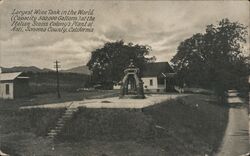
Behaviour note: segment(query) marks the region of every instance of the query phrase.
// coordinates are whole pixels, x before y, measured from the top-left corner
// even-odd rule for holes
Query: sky
[[[103,46],[107,42],[117,41],[123,39],[126,43],[131,42],[137,44],[150,45],[152,48],[151,56],[156,56],[157,61],[170,61],[172,57],[176,54],[176,50],[180,42],[190,37],[196,33],[204,33],[206,25],[212,24],[216,25],[221,19],[226,18],[233,22],[237,21],[249,27],[249,8],[250,6],[248,1],[105,1],[69,1],[57,0],[53,1],[47,0],[2,0],[0,3],[0,66],[6,67],[21,66],[36,66],[40,68],[53,68],[53,62],[58,59],[61,63],[62,69],[66,69],[86,64],[90,58],[92,51]],[[28,10],[32,8],[35,9],[94,9],[95,20],[93,33],[55,33],[48,32],[44,33],[26,32],[10,32],[10,20],[12,9]]]

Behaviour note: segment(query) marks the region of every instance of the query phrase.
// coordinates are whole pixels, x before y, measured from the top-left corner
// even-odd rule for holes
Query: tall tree
[[[140,45],[131,43],[125,44],[122,40],[120,41],[112,42],[108,42],[101,48],[94,50],[91,55],[91,58],[87,64],[89,68],[93,73],[92,79],[95,83],[99,83],[103,85],[108,84],[113,84],[113,82],[118,82],[122,79],[124,69],[129,65],[130,61],[130,59],[133,59],[134,64],[141,69],[145,63],[154,61],[156,57],[147,57],[151,51],[151,47],[146,45]]]
[[[179,77],[183,78],[188,85],[197,86],[208,88],[215,90],[219,95],[223,95],[224,91],[230,88],[235,88],[241,78],[247,75],[248,73],[245,56],[243,54],[244,49],[243,46],[246,42],[247,32],[247,27],[237,22],[231,22],[227,19],[222,19],[217,26],[212,25],[208,25],[204,34],[196,34],[182,42],[177,49],[177,53],[171,61],[174,65],[178,73]]]

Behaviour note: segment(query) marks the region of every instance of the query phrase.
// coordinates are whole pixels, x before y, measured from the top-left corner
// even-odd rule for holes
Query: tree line
[[[247,87],[246,78],[249,74],[249,69],[247,63],[247,57],[243,54],[244,50],[244,45],[246,41],[248,33],[247,31],[247,27],[237,22],[232,22],[228,19],[223,19],[216,25],[211,24],[206,27],[205,34],[198,33],[180,43],[177,49],[177,54],[173,57],[171,61],[174,65],[175,70],[178,74],[178,78],[180,79],[189,86],[196,86],[210,89],[215,91],[218,95],[223,96],[224,92],[229,89],[241,89]]]
[[[249,74],[249,68],[247,64],[247,57],[243,53],[248,33],[247,31],[247,27],[237,22],[232,22],[228,19],[223,19],[215,25],[212,24],[207,26],[204,33],[197,33],[181,42],[178,47],[176,55],[171,60],[174,68],[177,74],[176,79],[178,79],[179,84],[185,84],[190,87],[200,87],[210,89],[216,92],[217,95],[222,96],[227,89],[243,89],[246,85],[245,77]],[[92,80],[95,84],[110,85],[120,81],[123,75],[123,71],[129,64],[131,59],[133,59],[135,65],[143,71],[144,64],[155,61],[157,59],[153,56],[149,56],[153,49],[148,45],[142,45],[130,43],[126,44],[122,41],[108,42],[101,48],[92,51],[91,58],[87,64],[89,68],[93,73]]]

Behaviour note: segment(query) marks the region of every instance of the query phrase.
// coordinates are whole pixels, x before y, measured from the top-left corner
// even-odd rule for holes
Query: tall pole
[[[57,78],[57,92],[58,98],[61,98],[60,92],[60,88],[59,75],[59,70],[58,70],[60,67],[59,62],[60,64],[60,62],[56,60],[54,63],[55,63],[56,72]]]

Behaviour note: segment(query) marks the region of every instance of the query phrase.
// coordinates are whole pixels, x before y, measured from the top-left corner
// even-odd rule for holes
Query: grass
[[[1,133],[4,134],[20,132],[21,133],[27,132],[31,132],[37,135],[38,136],[45,136],[49,129],[53,127],[54,127],[56,121],[62,114],[64,110],[65,109],[29,109],[25,110],[21,110],[13,111],[9,112],[1,110],[0,121],[1,119],[1,124],[6,125],[1,129]]]
[[[218,149],[224,134],[227,123],[228,115],[228,111],[227,107],[219,104],[210,99],[214,96],[196,94],[174,100],[168,101],[161,104],[146,108],[142,111],[126,109],[82,109],[76,114],[71,122],[66,125],[58,139],[59,142],[69,141],[70,142],[80,142],[88,140],[94,140],[111,142],[130,141],[135,142],[143,146],[157,147],[164,151],[164,155],[213,155]],[[112,151],[114,149],[108,149]],[[142,150],[147,150],[143,148]]]
[[[38,137],[40,136],[44,136],[47,134],[48,130],[52,128],[56,123],[57,120],[61,115],[64,111],[63,109],[32,109],[28,110],[4,109],[4,107],[1,107],[0,111],[1,135],[1,145],[0,149],[6,152],[11,155],[17,155],[18,152],[22,151],[26,148],[25,147],[22,143],[22,141],[29,139],[30,139],[34,136]]]
[[[29,146],[40,137],[44,137],[47,134],[48,130],[55,126],[57,120],[65,110],[61,109],[41,109],[19,110],[20,106],[34,105],[38,105],[42,104],[63,102],[70,101],[77,101],[83,99],[83,93],[85,98],[92,98],[98,96],[109,96],[114,92],[108,91],[104,93],[103,91],[85,91],[83,92],[76,92],[72,93],[62,92],[62,98],[58,99],[56,93],[44,94],[37,95],[30,98],[26,98],[11,100],[4,100],[0,99],[0,149],[12,155],[18,155],[17,153],[27,148],[25,145]],[[46,142],[46,138],[44,141]]]
[[[208,103],[206,99],[210,96],[202,95],[193,95],[181,98],[180,98],[171,102],[170,104],[165,103],[148,108],[145,110],[145,114],[151,116],[154,120],[155,124],[161,127],[163,129],[158,129],[158,133],[154,143],[160,146],[169,151],[169,155],[189,155],[206,155],[204,154],[213,155],[217,150],[222,140],[227,123],[228,117],[228,109],[227,107],[214,102],[209,101]]]
[[[0,104],[1,142],[0,150],[15,156],[23,155],[28,156],[32,155],[45,156],[69,155],[90,156],[125,156],[129,155],[134,156],[150,156],[155,155],[159,156],[186,155],[195,156],[208,154],[213,155],[219,147],[226,127],[228,115],[228,109],[214,101],[214,97],[210,95],[204,95],[196,94],[169,101],[141,110],[129,109],[88,109],[82,108],[64,128],[57,141],[53,146],[56,147],[52,150],[52,144],[43,136],[49,127],[55,123],[62,110],[50,110],[36,109],[28,111],[17,111],[18,105],[25,105],[22,103],[11,103],[14,105]],[[101,94],[95,93],[92,97],[96,96]]]
[[[146,139],[150,137],[154,134],[154,130],[152,118],[149,118],[139,111],[134,109],[130,110],[131,109],[90,109],[82,108],[72,119],[71,121],[66,124],[59,137],[58,137],[61,142],[66,140],[74,142],[89,139],[104,140],[109,141]]]

